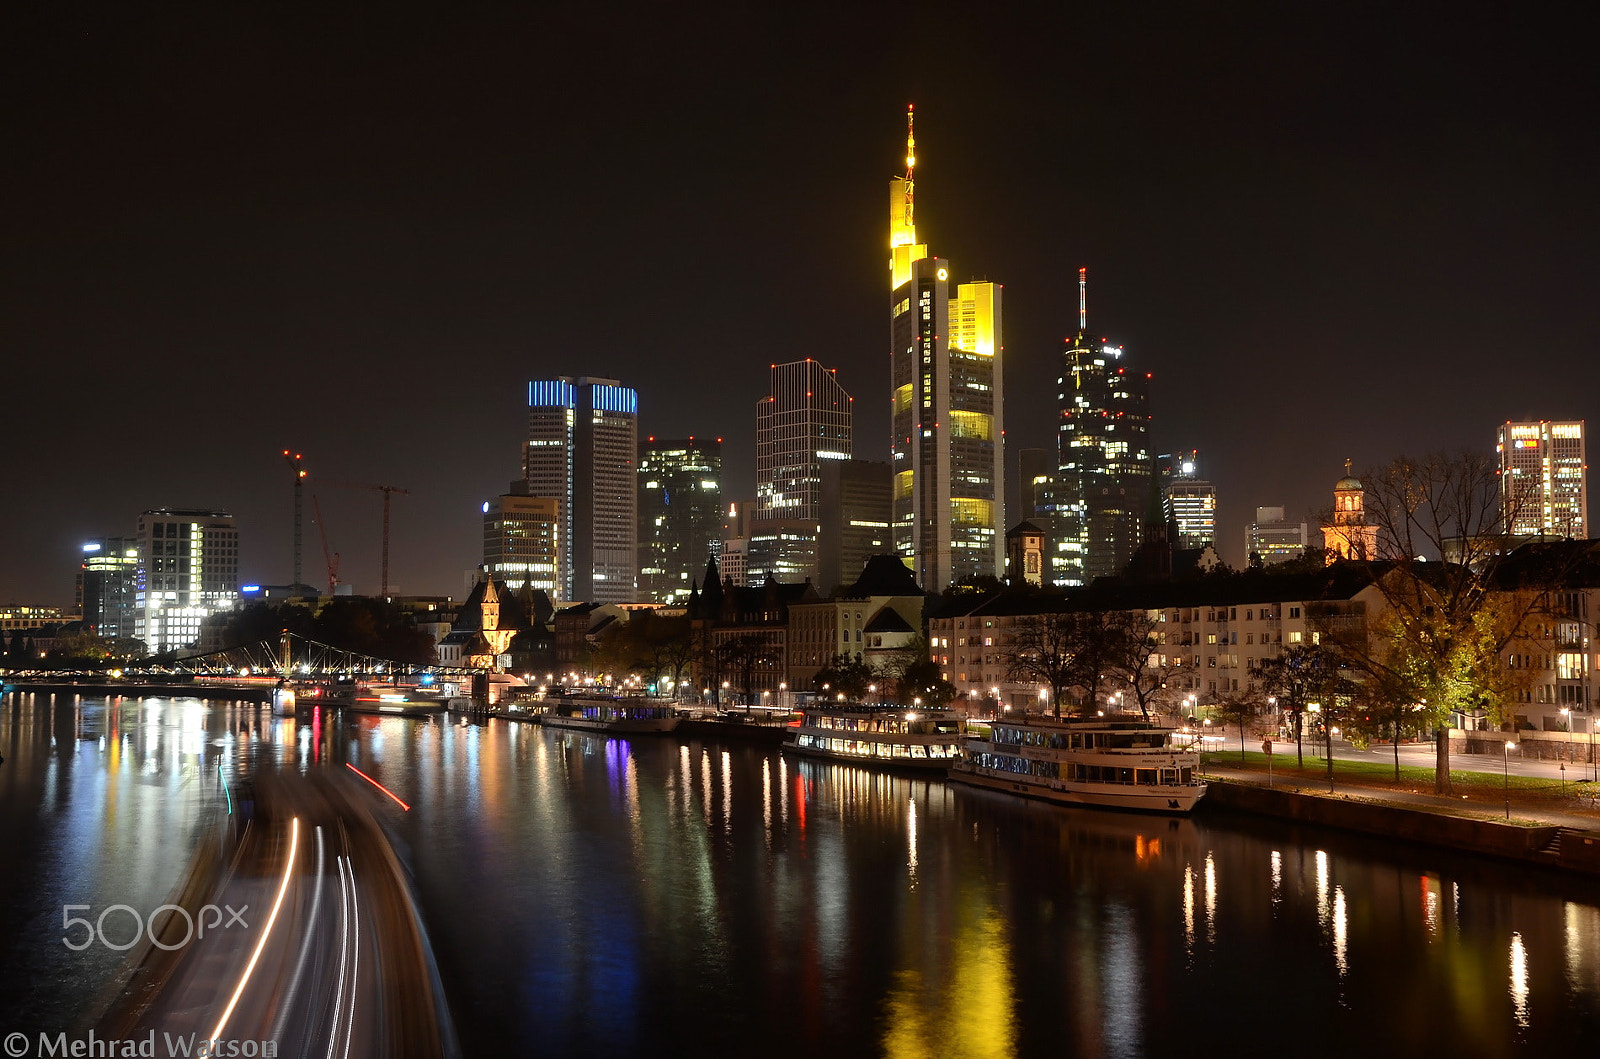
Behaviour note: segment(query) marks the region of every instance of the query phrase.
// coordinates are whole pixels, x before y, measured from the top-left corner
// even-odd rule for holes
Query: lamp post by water
[[[1509,750],[1513,748],[1515,744],[1509,741],[1504,744],[1503,757],[1503,765],[1505,808],[1505,819],[1509,821]]]
[[[1327,758],[1329,785],[1330,793],[1334,792],[1334,777],[1332,743],[1333,739],[1338,735],[1339,729],[1336,727],[1327,727]]]

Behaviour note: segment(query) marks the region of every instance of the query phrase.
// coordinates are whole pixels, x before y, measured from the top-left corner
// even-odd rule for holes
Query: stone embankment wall
[[[1590,733],[1524,731],[1516,733],[1504,732],[1485,732],[1452,730],[1450,734],[1451,753],[1500,755],[1507,741],[1517,744],[1512,753],[1530,759],[1569,762],[1591,767],[1600,755],[1600,745]]]
[[[1600,874],[1600,834],[1574,831],[1553,826],[1526,826],[1466,818],[1389,804],[1224,781],[1212,781],[1200,806],[1242,811],[1298,822],[1443,847],[1519,861]]]

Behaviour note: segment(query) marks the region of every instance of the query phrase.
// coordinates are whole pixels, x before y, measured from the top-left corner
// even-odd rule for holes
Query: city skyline
[[[130,533],[138,512],[161,506],[230,510],[239,522],[241,577],[271,585],[289,581],[291,498],[280,450],[304,451],[311,478],[395,483],[391,583],[399,593],[455,592],[481,546],[477,505],[515,475],[522,381],[576,371],[618,378],[640,392],[642,432],[728,437],[727,495],[754,495],[748,413],[771,363],[818,354],[854,394],[883,394],[881,180],[897,172],[905,103],[917,104],[922,237],[959,266],[951,280],[1005,279],[1007,447],[1048,446],[1054,355],[1073,325],[1073,269],[1095,268],[1097,326],[1154,376],[1152,447],[1199,447],[1218,493],[1218,546],[1236,566],[1254,508],[1281,505],[1294,523],[1327,505],[1327,468],[1435,449],[1484,448],[1488,423],[1593,419],[1600,326],[1586,313],[1596,207],[1585,190],[1595,148],[1575,123],[1592,74],[1559,24],[1465,16],[1450,24],[1326,11],[1297,26],[1230,14],[1176,13],[1151,32],[1115,13],[1070,12],[1014,30],[981,24],[960,45],[927,27],[883,45],[895,15],[866,11],[848,40],[774,14],[734,27],[687,19],[616,38],[581,16],[455,16],[427,24],[400,10],[385,15],[383,45],[363,46],[369,25],[334,14],[312,28],[268,12],[211,12],[179,34],[176,19],[146,12],[111,21],[42,12],[17,37],[31,45],[13,74],[57,87],[22,106],[13,181],[26,204],[4,252],[14,437],[38,444],[7,463],[3,486],[28,512],[0,532],[0,596],[13,603],[69,603],[82,541]],[[358,592],[378,587],[379,497],[331,490],[319,495],[331,540]],[[618,48],[616,83],[585,75],[587,56],[524,64],[521,49],[552,32]],[[666,248],[670,282],[641,285],[619,309],[615,245]],[[785,250],[748,267],[750,219],[787,204]],[[887,458],[888,402],[857,409],[857,457]],[[1058,30],[1078,41],[1082,77],[1058,86],[1045,57]],[[689,290],[709,291],[691,327],[661,328]],[[1541,359],[1538,373],[1505,369],[1507,341]],[[65,467],[101,480],[89,491],[65,486]],[[1339,58],[1358,45],[1367,60],[1358,79]],[[415,84],[416,54],[439,59]],[[110,458],[112,431],[137,438]]]

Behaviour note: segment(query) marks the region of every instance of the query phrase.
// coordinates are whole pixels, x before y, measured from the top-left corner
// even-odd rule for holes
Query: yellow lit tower
[[[894,546],[927,591],[934,591],[981,576],[999,576],[1004,563],[1002,372],[1002,285],[985,280],[956,284],[952,297],[948,261],[928,255],[927,245],[917,242],[914,212],[915,141],[912,111],[908,108],[906,172],[890,184],[892,459],[894,490],[892,518]]]

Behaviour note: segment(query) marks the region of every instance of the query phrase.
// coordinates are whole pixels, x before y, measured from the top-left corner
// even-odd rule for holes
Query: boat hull
[[[1043,780],[1019,774],[997,773],[962,764],[951,768],[946,778],[951,782],[1018,795],[1061,805],[1107,808],[1161,814],[1185,814],[1191,812],[1205,792],[1205,784],[1193,784],[1178,786],[1133,786],[1122,784],[1075,783]]]

